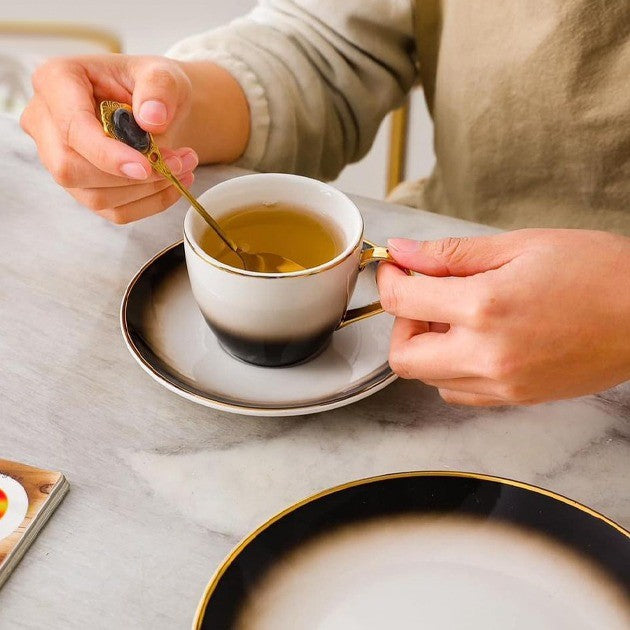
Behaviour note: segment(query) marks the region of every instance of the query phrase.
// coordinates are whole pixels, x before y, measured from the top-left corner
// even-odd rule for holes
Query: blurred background
[[[255,0],[230,0],[226,3],[215,0],[177,2],[138,0],[112,0],[97,4],[72,0],[23,0],[19,3],[5,2],[0,14],[0,111],[17,117],[30,90],[29,73],[43,57],[54,55],[98,53],[119,42],[122,52],[132,54],[161,54],[173,43],[189,35],[216,27],[244,14],[255,5]],[[428,175],[433,167],[432,128],[421,90],[415,90],[411,97],[408,112],[406,130],[401,129],[401,114],[394,123],[391,115],[384,121],[371,150],[360,162],[347,166],[334,184],[347,192],[382,198],[386,195],[392,162],[391,151],[404,154],[404,175],[405,179],[415,179]],[[407,136],[410,140],[400,152],[397,144]]]

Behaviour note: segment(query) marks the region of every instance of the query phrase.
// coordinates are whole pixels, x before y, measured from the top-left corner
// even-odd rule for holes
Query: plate
[[[470,473],[438,472],[410,472],[358,480],[315,495],[278,514],[246,538],[226,559],[205,589],[192,626],[197,630],[277,630],[295,628],[302,630],[370,630],[380,628],[459,628],[562,629],[600,628],[626,630],[630,625],[630,534],[620,526],[585,506],[546,490],[515,481]]]
[[[221,410],[247,415],[270,416],[285,416],[315,413],[349,404],[375,393],[396,379],[387,361],[392,318],[386,314],[381,314],[336,331],[329,346],[317,357],[301,365],[277,368],[266,368],[243,363],[225,352],[203,318],[193,298],[186,270],[183,243],[179,242],[160,252],[142,267],[127,287],[121,306],[121,326],[124,339],[131,354],[145,371],[164,387],[192,401]],[[361,273],[350,306],[368,303],[375,299],[376,287],[373,267]]]

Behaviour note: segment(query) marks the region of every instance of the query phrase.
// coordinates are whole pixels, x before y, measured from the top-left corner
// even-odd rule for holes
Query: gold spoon
[[[234,252],[241,261],[245,270],[272,273],[285,273],[303,270],[305,268],[294,261],[279,255],[267,252],[251,253],[243,251],[225,232],[220,226],[178,179],[171,171],[165,162],[151,134],[140,127],[133,116],[132,109],[129,105],[113,101],[103,101],[100,105],[101,118],[105,132],[109,136],[125,143],[146,156],[155,171],[167,178],[192,205],[230,250]]]

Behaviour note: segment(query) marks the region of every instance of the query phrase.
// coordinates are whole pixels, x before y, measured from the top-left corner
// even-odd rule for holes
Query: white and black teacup
[[[221,183],[202,194],[199,200],[217,219],[239,207],[260,203],[286,203],[304,205],[324,220],[335,225],[341,237],[342,249],[334,258],[316,267],[289,273],[261,273],[234,268],[211,257],[199,246],[207,225],[192,207],[188,210],[184,224],[184,242],[187,268],[194,297],[205,319],[225,350],[245,362],[263,366],[281,366],[299,363],[317,355],[327,344],[336,329],[383,311],[379,302],[348,310],[348,306],[360,269],[370,262],[392,259],[384,247],[363,248],[363,219],[356,205],[345,195],[329,185],[305,177],[283,174],[254,174],[238,177]]]

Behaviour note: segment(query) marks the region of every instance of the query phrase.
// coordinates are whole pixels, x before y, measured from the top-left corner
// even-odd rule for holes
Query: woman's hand
[[[193,183],[193,171],[199,161],[197,152],[201,151],[207,161],[226,161],[237,158],[244,149],[249,129],[247,104],[240,88],[227,72],[208,62],[182,63],[162,57],[138,57],[119,55],[104,55],[54,59],[41,66],[33,76],[34,96],[22,115],[21,126],[35,140],[41,160],[59,184],[80,202],[115,223],[127,223],[162,211],[178,200],[179,194],[168,181],[153,172],[147,158],[121,142],[105,136],[98,111],[101,100],[109,99],[131,104],[136,119],[142,128],[154,134],[168,165],[186,187]],[[218,105],[225,109],[227,98],[233,105],[232,111],[212,117]],[[213,127],[222,125],[227,131],[217,132]],[[197,88],[203,97],[194,96]],[[183,145],[188,140],[193,149]]]
[[[390,253],[400,265],[423,274],[410,277],[392,264],[382,264],[377,275],[383,308],[397,317],[391,338],[390,361],[393,370],[404,378],[416,378],[436,387],[447,402],[474,405],[529,404],[598,392],[630,378],[630,238],[602,232],[578,230],[521,230],[494,236],[422,242],[399,239],[390,240]]]

